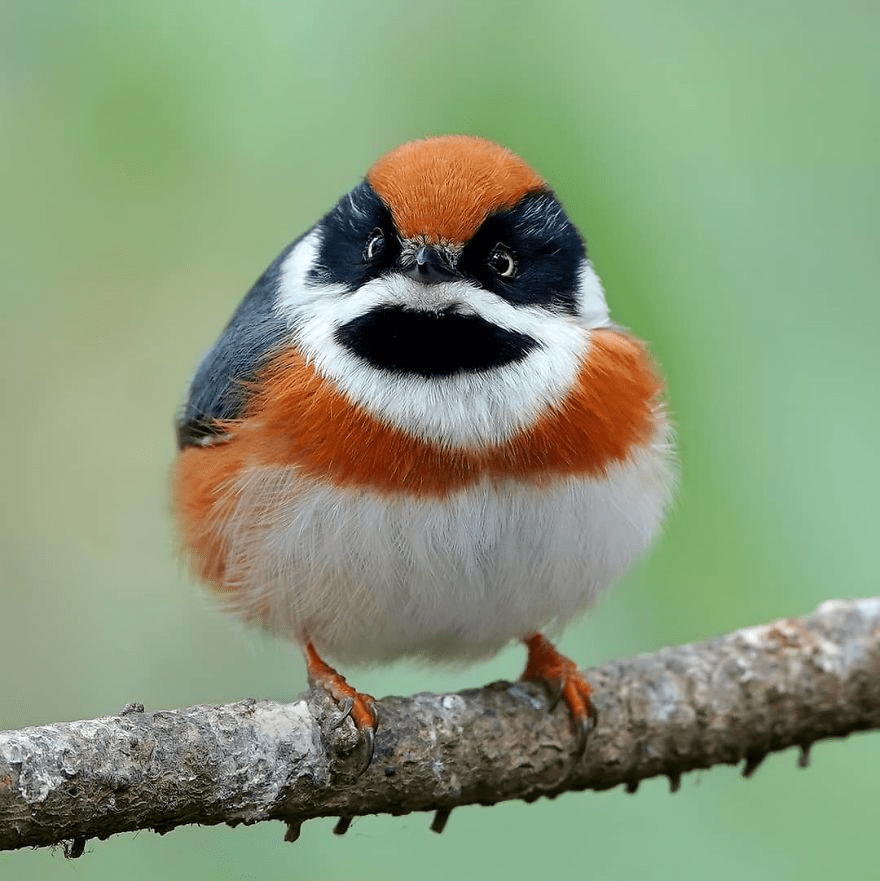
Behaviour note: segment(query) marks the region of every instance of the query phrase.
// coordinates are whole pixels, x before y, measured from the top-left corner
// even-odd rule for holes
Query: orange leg
[[[574,662],[558,652],[543,635],[537,633],[523,639],[528,651],[527,665],[520,679],[547,685],[551,690],[555,703],[561,697],[568,707],[577,732],[577,752],[582,753],[585,749],[588,733],[596,724],[597,714],[591,700],[592,689],[589,683],[579,672]]]
[[[305,647],[308,680],[311,687],[324,689],[335,701],[346,707],[350,704],[349,714],[364,739],[366,757],[360,772],[365,771],[372,759],[374,748],[375,732],[378,722],[374,698],[370,695],[359,692],[347,683],[346,679],[332,667],[322,660],[313,644],[309,642]]]

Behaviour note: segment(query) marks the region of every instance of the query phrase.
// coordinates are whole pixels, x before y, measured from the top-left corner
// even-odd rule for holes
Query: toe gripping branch
[[[548,687],[551,693],[551,710],[561,698],[568,707],[576,733],[575,753],[583,755],[589,732],[594,728],[597,721],[597,714],[591,700],[592,688],[587,680],[580,674],[575,663],[557,651],[543,635],[535,633],[523,640],[528,650],[528,659],[521,680],[539,683]]]
[[[378,722],[374,699],[371,695],[359,692],[347,683],[346,679],[332,667],[322,660],[313,644],[310,642],[305,645],[305,654],[309,684],[313,687],[324,689],[343,709],[344,716],[349,714],[362,738],[364,757],[358,773],[362,774],[369,766],[373,757],[375,741],[375,732]]]

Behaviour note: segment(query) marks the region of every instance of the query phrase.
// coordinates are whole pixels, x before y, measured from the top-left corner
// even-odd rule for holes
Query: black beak
[[[440,250],[433,246],[423,245],[417,249],[414,260],[403,267],[403,274],[424,284],[435,284],[454,280],[458,277]]]

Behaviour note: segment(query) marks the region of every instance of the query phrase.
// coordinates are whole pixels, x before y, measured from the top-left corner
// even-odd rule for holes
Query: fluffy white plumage
[[[668,425],[660,414],[657,433],[649,445],[634,449],[626,461],[611,465],[602,478],[567,478],[542,489],[529,483],[484,481],[441,499],[381,495],[367,490],[349,490],[305,478],[294,469],[262,467],[246,471],[235,487],[238,504],[222,529],[232,565],[226,577],[237,589],[228,594],[231,609],[278,634],[302,642],[308,637],[334,658],[344,662],[377,663],[408,655],[441,662],[488,657],[510,641],[543,627],[565,624],[578,614],[652,542],[670,500],[674,481]]]

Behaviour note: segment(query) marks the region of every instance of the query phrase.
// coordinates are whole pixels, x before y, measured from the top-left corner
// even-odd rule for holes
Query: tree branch
[[[581,760],[571,754],[573,737],[564,705],[548,714],[545,694],[532,685],[500,683],[456,694],[387,698],[377,703],[380,722],[374,759],[365,774],[356,777],[360,757],[357,732],[323,693],[309,692],[290,705],[250,700],[230,705],[148,713],[131,704],[119,716],[0,732],[0,850],[69,842],[68,855],[80,855],[86,839],[147,827],[163,833],[181,824],[252,823],[275,818],[288,823],[287,840],[295,840],[303,820],[338,815],[342,832],[353,815],[437,810],[434,828],[439,831],[450,809],[460,805],[552,796],[567,790],[604,789],[623,784],[633,791],[640,780],[666,774],[675,788],[683,772],[742,761],[748,775],[768,752],[799,745],[802,765],[813,741],[880,727],[880,598],[825,602],[813,616],[746,629],[708,642],[672,648],[588,671],[600,719]]]

